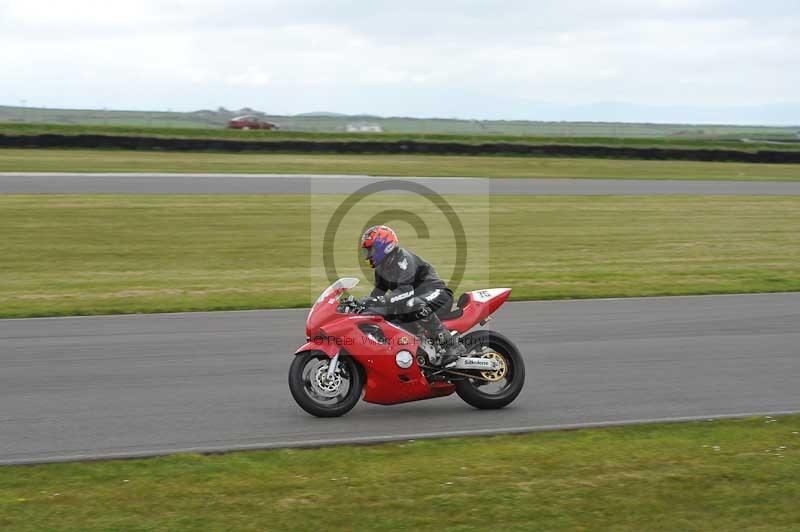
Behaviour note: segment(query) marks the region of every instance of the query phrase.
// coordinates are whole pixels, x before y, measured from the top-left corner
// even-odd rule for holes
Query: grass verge
[[[394,176],[544,178],[724,180],[752,180],[793,181],[800,180],[800,165],[671,161],[616,160],[608,159],[516,157],[490,156],[384,155],[339,155],[184,153],[111,150],[15,149],[2,148],[0,152],[0,172],[213,172],[232,173],[361,174]]]
[[[308,305],[324,286],[323,278],[311,278],[312,213],[332,213],[341,202],[340,196],[224,196],[0,195],[0,316],[7,317],[298,307]],[[800,197],[541,197],[533,196],[478,198],[454,196],[447,198],[478,245],[471,256],[483,259],[482,269],[468,270],[460,290],[500,286],[512,286],[515,300],[790,291],[800,290]],[[359,269],[353,242],[369,214],[394,209],[410,209],[431,225],[431,239],[418,238],[404,222],[397,225],[405,244],[433,263],[446,279],[452,270],[455,256],[449,227],[436,223],[434,207],[421,205],[413,196],[396,195],[361,204],[349,214],[336,237],[336,247],[343,253],[340,274],[364,278],[370,273]]]
[[[497,437],[418,441],[371,446],[249,452],[213,456],[183,455],[141,460],[0,467],[0,530],[30,531],[159,530],[360,530],[613,530],[617,531],[732,530],[794,531],[800,521],[800,481],[800,415],[664,425],[649,425]]]

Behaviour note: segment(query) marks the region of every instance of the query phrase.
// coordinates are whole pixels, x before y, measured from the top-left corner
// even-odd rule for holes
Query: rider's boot
[[[436,349],[443,351],[440,362],[437,365],[444,367],[456,360],[465,353],[466,350],[443,324],[439,318],[435,313],[432,313],[421,321],[426,330],[428,331]]]

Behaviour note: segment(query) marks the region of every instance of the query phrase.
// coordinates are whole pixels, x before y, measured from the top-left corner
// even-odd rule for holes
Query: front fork
[[[329,381],[333,379],[335,375],[336,371],[338,367],[338,363],[340,352],[337,352],[335,356],[332,358],[328,368],[326,377]]]

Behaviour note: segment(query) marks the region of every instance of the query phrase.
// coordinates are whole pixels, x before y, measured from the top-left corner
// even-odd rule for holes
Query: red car
[[[253,115],[247,115],[243,116],[237,117],[229,121],[228,128],[233,129],[240,129],[244,130],[257,129],[267,130],[278,129],[277,125],[269,122],[264,121]]]

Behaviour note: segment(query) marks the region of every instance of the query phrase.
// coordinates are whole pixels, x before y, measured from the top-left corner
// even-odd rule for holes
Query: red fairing
[[[416,336],[379,316],[337,312],[340,294],[355,285],[358,280],[345,278],[336,282],[323,293],[309,312],[305,329],[310,341],[298,349],[298,353],[311,350],[321,351],[331,358],[341,351],[353,357],[365,371],[366,379],[363,399],[368,402],[380,404],[393,404],[448,395],[455,391],[455,385],[449,382],[428,382],[417,363],[419,340]],[[508,298],[511,290],[506,288],[469,291],[463,314],[459,319],[445,321],[446,327],[463,333],[489,316]],[[402,351],[409,351],[412,361],[408,368],[402,368],[398,365],[397,356]]]
[[[337,282],[330,286],[317,300],[310,310],[307,318],[306,327],[306,333],[307,337],[312,338],[320,334],[320,329],[323,324],[329,321],[337,316],[337,308],[339,301],[339,296],[348,289],[344,286],[338,286]]]
[[[445,326],[449,329],[464,333],[495,312],[508,298],[511,292],[511,288],[499,288],[495,289],[479,290],[466,293],[468,299],[467,303],[463,305],[463,314],[458,318],[444,321]]]
[[[339,351],[339,347],[334,344],[327,343],[320,337],[313,339],[300,347],[296,350],[295,354],[299,354],[308,351],[323,351],[328,357],[333,358]]]
[[[331,338],[335,337],[339,339],[340,347],[357,360],[367,372],[364,401],[379,404],[393,404],[447,395],[456,391],[452,384],[446,389],[431,387],[416,362],[416,355],[419,341],[416,336],[378,316],[356,315],[324,325],[323,329]],[[357,325],[377,325],[386,339],[382,342],[376,342]],[[404,350],[409,351],[413,357],[413,364],[407,369],[400,368],[395,361],[397,353]]]
[[[437,383],[431,386],[416,363],[416,355],[419,342],[417,337],[401,328],[384,320],[382,316],[366,315],[335,314],[318,328],[319,334],[299,349],[298,353],[309,350],[319,350],[332,357],[341,350],[356,359],[365,370],[366,378],[364,401],[373,403],[386,405],[448,395],[455,391],[455,386],[448,383]],[[405,369],[398,366],[395,358],[398,352],[408,350],[414,359],[412,365]],[[359,325],[378,326],[386,340],[376,341],[375,337],[365,332]]]

